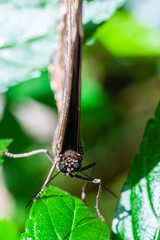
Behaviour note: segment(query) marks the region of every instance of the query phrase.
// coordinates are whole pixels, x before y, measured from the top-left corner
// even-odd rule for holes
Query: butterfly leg
[[[35,150],[30,152],[19,154],[15,154],[7,152],[2,151],[1,153],[8,157],[13,158],[20,158],[32,156],[40,153],[45,153],[48,158],[54,163],[54,159],[47,149],[37,149],[39,150]]]
[[[94,179],[88,176],[88,178],[80,176],[76,174],[75,177],[84,181],[91,182],[99,185],[99,186],[96,198],[96,208],[97,214],[102,221],[106,221],[105,220],[101,213],[100,214],[99,204],[99,200],[102,186],[104,188],[108,191],[112,193],[111,191],[106,188],[105,188],[106,187],[102,184],[101,179]],[[83,173],[83,174],[87,176],[87,175]]]
[[[85,183],[82,188],[81,199],[84,203],[86,203],[85,198],[86,194],[86,190],[88,183],[89,182],[85,182]],[[95,169],[96,162],[95,164],[95,162],[87,166],[81,168],[83,169],[81,169],[82,171],[86,170],[90,168],[92,168],[91,175],[92,176]]]
[[[51,169],[43,185],[40,190],[32,199],[34,201],[40,197],[40,196],[43,192],[47,186],[48,183],[50,182],[51,178],[53,172],[56,167],[56,165],[59,160],[58,158],[57,160],[55,160]]]
[[[86,188],[88,184],[88,182],[85,182],[85,183],[82,188],[81,199],[86,205],[86,199],[85,201],[86,193]]]
[[[96,208],[97,214],[102,221],[106,221],[105,220],[104,218],[100,212],[99,205],[99,201],[101,190],[102,190],[101,179],[95,179],[97,184],[99,181],[99,186],[96,198]]]
[[[100,214],[99,204],[99,200],[102,187],[111,194],[117,199],[120,201],[119,197],[109,189],[105,187],[102,183],[101,179],[92,179],[92,182],[98,184],[99,184],[99,186],[96,198],[96,210],[98,215],[102,221],[106,221],[105,220],[101,213]]]

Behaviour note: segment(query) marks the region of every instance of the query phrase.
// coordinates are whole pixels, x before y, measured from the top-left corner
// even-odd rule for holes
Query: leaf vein
[[[74,227],[74,222],[76,211],[76,204],[74,199],[74,206],[73,219],[71,228],[71,232],[69,238],[69,240],[71,240],[73,229],[74,231],[73,225]]]
[[[54,228],[54,223],[53,223],[49,209],[46,203],[45,204],[47,210],[52,224],[51,223],[52,227],[52,228],[56,234],[58,239],[61,240],[61,238],[59,238],[59,236],[57,232],[55,226]],[[43,199],[42,199],[43,201],[45,200]]]

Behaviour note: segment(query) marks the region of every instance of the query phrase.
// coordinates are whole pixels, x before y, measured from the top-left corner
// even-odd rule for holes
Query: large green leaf
[[[129,240],[135,239],[133,240],[156,240],[160,239],[160,103],[155,114],[154,118],[149,120],[144,134],[142,144],[141,142],[139,153],[135,156],[131,170],[121,195],[121,201],[118,205],[116,215],[112,225],[113,235],[113,240],[118,240],[122,239]]]
[[[160,40],[159,42],[160,35],[160,31],[156,30],[141,24],[133,17],[129,14],[124,12],[117,12],[110,20],[105,23],[98,29],[96,33],[96,37],[106,48],[110,52],[117,57],[126,57],[149,56],[160,56]]]
[[[17,226],[13,223],[6,220],[0,220],[0,239],[3,240],[17,240],[18,238],[18,230]]]
[[[57,43],[58,39],[56,28],[57,22],[60,16],[59,1],[43,0],[39,0],[29,1],[10,0],[6,1],[0,1],[0,30],[1,34],[0,39],[0,93],[5,92],[8,88],[21,82],[35,78],[40,77],[42,72],[47,69]],[[110,17],[118,7],[120,7],[125,0],[97,0],[89,2],[84,2],[83,13],[84,11],[84,24],[93,23],[94,27],[91,32],[94,32],[97,27],[97,24],[99,24]]]
[[[35,201],[31,209],[29,218],[26,224],[26,232],[21,236],[21,240],[33,239],[40,239],[38,240],[47,239],[52,239],[56,240],[60,239],[93,240],[105,240],[109,239],[109,235],[108,228],[105,222],[102,222],[82,201],[75,197],[73,197],[67,193],[59,189],[49,186],[42,195],[41,198]]]
[[[7,149],[10,144],[12,141],[12,139],[0,139],[0,166],[3,162],[5,160],[1,157],[3,156],[1,152],[1,151],[5,151],[9,150]]]

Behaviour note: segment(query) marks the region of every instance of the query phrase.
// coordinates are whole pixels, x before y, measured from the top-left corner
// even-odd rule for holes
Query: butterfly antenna
[[[59,170],[48,182],[47,184],[53,180],[60,172]]]
[[[33,200],[31,199],[27,204],[25,207],[26,208],[31,204]]]

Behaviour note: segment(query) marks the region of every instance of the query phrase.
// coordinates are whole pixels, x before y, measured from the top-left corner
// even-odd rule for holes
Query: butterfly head
[[[82,155],[79,154],[72,150],[68,150],[70,151],[67,151],[63,154],[61,155],[61,159],[58,166],[59,170],[66,175],[69,176],[73,177],[75,173],[79,171],[81,167]]]

